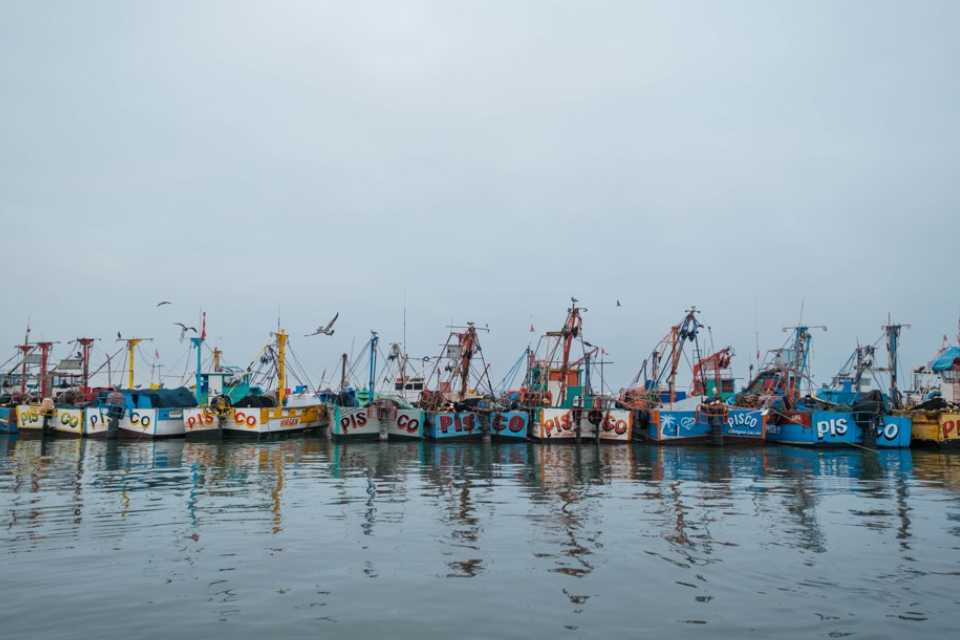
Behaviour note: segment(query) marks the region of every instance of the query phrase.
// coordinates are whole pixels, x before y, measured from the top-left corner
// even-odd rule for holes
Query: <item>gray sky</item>
[[[718,343],[735,346],[737,373],[744,373],[753,350],[755,301],[762,349],[778,346],[805,299],[805,321],[830,325],[817,339],[815,374],[827,380],[859,339],[872,342],[888,312],[914,326],[905,337],[905,365],[924,362],[957,324],[958,144],[960,2],[281,2],[7,2],[0,5],[0,244],[7,273],[0,333],[12,348],[30,315],[35,338],[68,339],[83,333],[111,340],[116,332],[154,336],[169,368],[183,355],[172,321],[197,321],[201,305],[209,314],[210,331],[235,363],[246,364],[280,317],[316,377],[372,328],[396,340],[406,297],[410,352],[435,353],[450,321],[489,323],[486,354],[501,374],[527,344],[531,319],[538,332],[559,325],[571,294],[584,301],[588,339],[608,347],[614,388],[627,382],[647,352],[690,303],[701,307]],[[299,337],[339,309],[342,316],[332,339]],[[161,298],[176,304],[156,311]]]

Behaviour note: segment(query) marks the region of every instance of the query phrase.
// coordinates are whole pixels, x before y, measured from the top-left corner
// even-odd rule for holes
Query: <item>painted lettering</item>
[[[419,428],[419,420],[410,417],[404,414],[400,414],[397,419],[397,425],[400,429],[412,434],[417,433]]]
[[[441,433],[448,433],[450,427],[453,426],[455,421],[453,417],[447,414],[439,416],[439,427]]]
[[[846,418],[835,418],[828,420],[822,420],[817,422],[817,437],[822,440],[827,435],[834,437],[844,436],[847,433],[848,425]]]
[[[949,439],[955,437],[957,430],[957,421],[953,420],[947,420],[942,423],[942,434],[944,439]]]
[[[612,415],[606,414],[602,427],[605,432],[614,432],[618,435],[624,435],[627,430],[627,424],[625,420],[619,419],[614,419]]]

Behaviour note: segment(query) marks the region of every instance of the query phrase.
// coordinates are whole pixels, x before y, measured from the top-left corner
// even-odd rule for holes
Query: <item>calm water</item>
[[[960,455],[912,451],[873,454],[859,451],[814,452],[796,448],[726,449],[515,445],[335,444],[318,437],[266,443],[197,444],[180,441],[118,443],[0,438],[0,632],[3,638],[117,638],[333,636],[410,638],[481,637],[631,637],[643,633],[700,637],[954,637],[960,618]]]

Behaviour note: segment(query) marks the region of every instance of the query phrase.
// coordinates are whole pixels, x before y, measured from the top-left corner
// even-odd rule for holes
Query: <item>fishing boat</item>
[[[923,374],[928,370],[937,383],[919,393],[914,393],[915,403],[904,412],[912,419],[913,433],[913,441],[920,446],[944,448],[960,448],[960,335],[958,335],[958,345],[951,345],[945,336],[942,346],[928,365],[917,372]],[[919,386],[915,381],[915,388]]]
[[[116,386],[109,390],[100,391],[82,410],[82,428],[85,435],[116,435],[120,437],[141,439],[183,436],[184,432],[182,416],[184,408],[195,406],[196,402],[187,388],[163,389],[156,385],[145,388],[138,388],[135,383],[136,357],[139,345],[151,338],[122,338],[118,336],[117,341],[122,343],[126,351],[126,361],[123,368],[127,371],[127,388]]]
[[[799,325],[784,328],[784,332],[789,332],[789,337],[782,347],[768,351],[756,374],[736,398],[736,406],[768,410],[767,431],[767,440],[775,443],[817,446],[832,446],[855,445],[862,440],[859,427],[855,422],[827,410],[828,404],[807,401],[802,403],[803,385],[807,384],[808,394],[812,386],[809,361],[809,356],[813,338],[810,329],[827,330],[823,325]]]
[[[17,346],[20,353],[20,389],[17,396],[20,401],[16,404],[14,414],[16,418],[17,431],[24,436],[52,434],[57,421],[56,409],[52,397],[52,379],[48,371],[50,355],[54,342],[48,341],[29,342],[29,327],[23,344]],[[29,390],[29,381],[31,374],[31,366],[38,368],[34,375],[36,380],[35,391],[32,395]],[[69,422],[71,416],[64,414]]]
[[[205,370],[202,351],[206,340],[206,317],[204,313],[201,320],[201,330],[199,335],[191,338],[191,348],[195,355],[194,390],[197,406],[184,409],[183,414],[185,437],[190,440],[218,439],[222,437],[225,424],[232,419],[233,405],[250,396],[262,395],[261,389],[250,385],[252,372],[235,367],[226,366],[221,363],[222,353],[218,348],[212,349],[209,365]]]
[[[460,440],[479,439],[491,434],[490,421],[494,408],[494,396],[482,350],[479,341],[478,328],[471,321],[464,327],[452,327],[439,355],[434,359],[432,368],[418,404],[425,412],[425,436],[434,440]]]
[[[34,361],[38,368],[36,373],[37,389],[33,402],[23,402],[16,407],[18,431],[25,435],[101,436],[116,435],[116,423],[108,420],[100,424],[95,417],[98,413],[94,408],[98,391],[90,386],[90,379],[100,370],[90,371],[92,349],[95,338],[79,338],[68,343],[79,347],[79,351],[74,355],[61,359],[53,369],[49,369],[50,355],[54,342],[25,343],[19,347],[23,354],[20,397],[26,399],[31,397],[26,388],[29,377],[29,364]],[[31,359],[32,346],[38,351],[37,358]]]
[[[637,438],[661,444],[755,444],[764,442],[766,437],[766,411],[757,408],[732,406],[734,380],[730,367],[734,353],[730,346],[705,355],[700,333],[704,326],[698,318],[699,310],[692,306],[677,325],[673,325],[642,364],[630,387],[621,393],[619,403],[636,415]],[[681,360],[693,363],[690,369],[692,381],[690,394],[678,388],[678,376]]]
[[[16,407],[21,398],[17,393],[16,388],[19,379],[15,372],[19,367],[19,362],[15,362],[20,354],[18,346],[18,351],[0,365],[0,434],[17,434],[17,426]],[[7,369],[11,362],[14,362],[13,368]]]
[[[602,372],[602,349],[586,341],[583,336],[583,314],[588,310],[579,306],[577,298],[572,298],[561,329],[545,332],[534,349],[528,349],[527,371],[522,386],[516,394],[511,394],[512,404],[526,411],[531,418],[530,436],[537,441],[582,442],[628,442],[632,439],[633,417],[631,411],[613,406],[613,399],[603,394],[602,373],[599,391],[592,386],[591,367],[599,358]]]
[[[374,402],[378,408],[378,418],[385,423],[389,440],[419,440],[425,437],[425,412],[417,404],[426,384],[422,371],[418,370],[417,360],[410,358],[401,344],[393,342],[385,359],[386,363],[383,386]]]
[[[862,444],[882,448],[908,448],[912,439],[912,420],[904,411],[903,395],[898,387],[899,351],[900,334],[907,325],[894,323],[889,320],[882,328],[883,333],[874,344],[857,346],[828,385],[824,385],[814,394],[817,401],[828,404],[825,408],[833,415],[821,415],[820,422],[832,420],[837,424],[844,422],[858,425]],[[887,362],[885,367],[876,366],[876,354],[878,345],[882,340],[886,344]]]
[[[249,393],[235,402],[230,401],[227,419],[220,424],[225,436],[252,437],[288,433],[318,428],[323,425],[326,415],[321,398],[306,396],[299,402],[289,402],[287,350],[289,334],[281,328],[271,335],[272,340],[263,347],[258,356],[248,368],[251,373],[247,382]],[[259,389],[269,389],[274,383],[276,387],[272,393],[261,393]],[[229,399],[229,395],[221,394],[218,398]],[[302,371],[300,377],[306,377]]]
[[[863,374],[872,361],[867,359],[868,351],[859,353],[861,392],[856,391],[857,372],[841,372],[836,379],[837,387],[823,392],[820,398],[814,395],[809,359],[813,338],[811,329],[827,330],[825,326],[797,325],[783,329],[791,335],[782,348],[771,350],[757,374],[737,398],[737,405],[759,406],[770,410],[767,431],[768,440],[777,443],[820,447],[861,446],[884,448],[900,448],[910,446],[911,421],[905,416],[890,412],[891,403],[879,391],[867,395],[862,388]],[[891,384],[889,396],[895,408],[901,395],[897,389],[897,356],[899,337],[903,325],[888,324],[884,328],[887,338],[889,363],[886,371],[890,374]],[[839,404],[836,400],[849,400],[851,405]],[[856,351],[852,356],[856,363]]]
[[[378,392],[377,375],[378,357],[382,355],[379,350],[379,335],[371,330],[371,336],[353,363],[349,363],[349,356],[345,352],[341,357],[339,390],[325,392],[326,405],[330,418],[330,436],[338,440],[421,439],[424,432],[424,412],[409,402],[407,393],[409,365],[409,359],[400,349],[399,345],[392,345],[390,355],[385,359],[388,366],[384,381],[393,381],[394,389],[392,393],[381,388]],[[366,387],[353,383],[364,355],[367,359],[367,374]],[[398,370],[395,377],[390,374],[395,365]],[[409,383],[412,388],[417,384]],[[419,381],[422,389],[422,377]]]

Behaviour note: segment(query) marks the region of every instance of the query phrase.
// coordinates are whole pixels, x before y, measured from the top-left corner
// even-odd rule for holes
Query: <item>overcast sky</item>
[[[586,339],[608,347],[612,387],[627,383],[646,354],[691,303],[701,308],[717,345],[735,346],[737,375],[745,375],[758,329],[762,350],[783,342],[781,327],[802,320],[830,327],[816,338],[815,374],[827,381],[858,340],[873,342],[888,313],[914,326],[904,336],[904,365],[927,361],[945,333],[955,336],[960,305],[957,276],[960,10],[958,2],[522,2],[319,2],[4,2],[0,7],[0,249],[5,267],[0,333],[11,355],[30,317],[34,339],[68,340],[80,334],[98,336],[110,350],[116,334],[152,336],[168,369],[182,368],[184,351],[173,321],[197,322],[201,307],[208,311],[210,334],[234,363],[246,365],[280,318],[315,378],[376,328],[386,341],[399,339],[405,299],[408,349],[415,354],[436,353],[451,321],[490,324],[484,347],[499,379],[536,332],[560,326],[571,294],[586,304]],[[335,336],[304,339],[302,334],[340,311]]]

